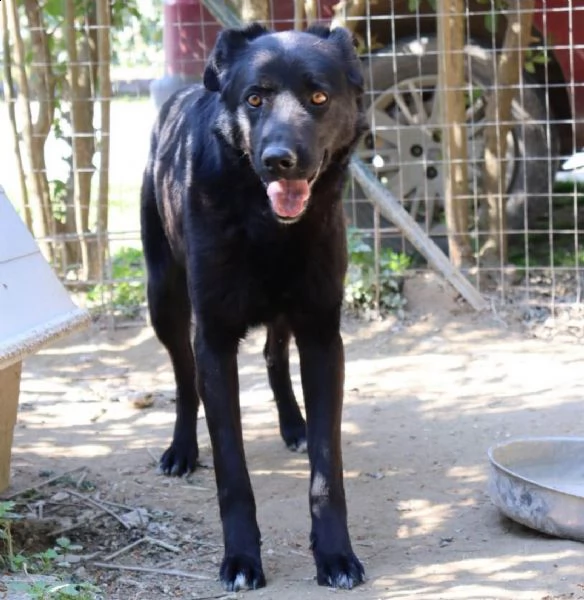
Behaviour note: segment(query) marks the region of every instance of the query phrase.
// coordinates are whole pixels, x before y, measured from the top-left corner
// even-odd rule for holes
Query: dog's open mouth
[[[305,208],[310,195],[310,189],[308,180],[285,180],[281,179],[270,183],[267,188],[267,193],[272,205],[272,207],[277,216],[287,219],[294,219],[301,215]]]
[[[302,215],[306,208],[309,200],[312,186],[319,174],[325,158],[324,156],[315,174],[307,179],[292,180],[282,179],[271,182],[267,186],[266,191],[271,203],[273,211],[281,222],[294,222]]]

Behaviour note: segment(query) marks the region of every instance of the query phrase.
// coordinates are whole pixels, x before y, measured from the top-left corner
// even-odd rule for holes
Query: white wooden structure
[[[16,420],[22,363],[25,358],[39,350],[42,346],[86,325],[89,320],[88,312],[75,306],[50,266],[43,257],[37,244],[0,187],[0,492],[8,486],[10,478],[10,461],[14,427]]]

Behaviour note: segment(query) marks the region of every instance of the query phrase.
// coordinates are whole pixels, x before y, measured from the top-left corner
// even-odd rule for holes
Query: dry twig
[[[131,528],[119,515],[109,508],[102,503],[82,494],[69,490],[68,493],[91,505],[95,508],[97,508],[107,513],[111,516],[115,518],[118,522],[122,524],[125,529],[129,530]]]
[[[119,570],[123,570],[140,572],[171,576],[210,581],[214,579],[213,577],[205,575],[170,569],[162,569],[146,567],[142,567],[131,565],[123,565],[98,562],[93,562],[92,565],[98,568]]]
[[[159,464],[159,459],[150,448],[146,448],[146,449],[152,460],[155,466]]]
[[[46,486],[60,479],[86,468],[87,467],[79,467],[74,469],[52,477],[32,486],[23,489],[13,493],[9,496],[3,497],[3,500],[11,500],[17,497],[28,493],[33,491],[37,491],[41,488]]]
[[[179,548],[161,540],[159,540],[146,536],[129,544],[125,546],[113,553],[104,558],[104,562],[108,562],[128,551],[141,544],[147,542],[151,544],[159,546],[167,550],[172,552],[179,553],[180,549]]]

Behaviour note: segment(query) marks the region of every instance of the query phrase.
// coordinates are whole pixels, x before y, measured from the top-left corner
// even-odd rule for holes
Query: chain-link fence
[[[0,183],[47,250],[55,267],[78,297],[111,318],[144,316],[144,273],[139,240],[139,189],[156,107],[173,89],[200,78],[208,53],[222,24],[255,14],[279,30],[303,26],[312,21],[343,25],[353,30],[363,62],[370,129],[359,146],[358,155],[384,188],[386,202],[379,202],[356,178],[348,181],[345,198],[351,257],[347,302],[351,307],[399,308],[402,274],[430,268],[412,228],[398,227],[387,202],[399,204],[484,295],[546,309],[580,302],[584,248],[581,238],[583,188],[580,184],[578,151],[584,143],[584,0],[367,0],[275,1],[176,0],[162,4],[156,0],[77,2],[66,0],[2,0],[2,101],[0,105]],[[104,69],[105,51],[112,55],[111,69]]]

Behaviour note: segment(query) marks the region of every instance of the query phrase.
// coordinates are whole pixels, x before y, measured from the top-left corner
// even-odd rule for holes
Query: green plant
[[[380,250],[378,258],[379,264],[378,271],[376,267],[376,257],[372,246],[365,241],[363,234],[352,228],[348,233],[348,246],[349,264],[345,284],[345,304],[348,309],[360,313],[378,311],[382,313],[395,312],[401,316],[406,301],[401,292],[404,272],[410,265],[411,261],[409,257],[386,248]]]
[[[18,569],[22,563],[20,555],[15,555],[14,552],[11,528],[11,523],[21,516],[14,512],[15,503],[8,501],[0,501],[0,542],[3,547],[0,552],[0,566],[3,566],[13,571]]]
[[[146,299],[145,284],[145,274],[142,250],[127,247],[119,250],[113,257],[111,263],[110,284],[98,284],[89,291],[87,297],[91,304],[101,306],[108,304],[125,316],[135,317]]]
[[[101,597],[101,589],[88,582],[65,581],[60,577],[55,576],[54,570],[67,565],[65,553],[69,554],[82,549],[82,547],[71,543],[69,539],[64,537],[58,538],[54,547],[33,554],[29,557],[19,553],[14,554],[10,525],[13,520],[21,517],[13,511],[15,504],[11,502],[0,502],[0,539],[5,545],[5,550],[0,553],[0,564],[12,572],[24,572],[27,576],[31,573],[51,574],[51,581],[43,580],[36,580],[31,577],[29,581],[16,581],[8,584],[9,591],[25,593],[33,600],[66,600],[70,599],[85,600],[96,600]]]
[[[28,582],[16,582],[8,585],[11,591],[25,593],[33,600],[67,600],[71,599],[82,600],[95,600],[101,597],[101,590],[92,584],[86,583],[48,582],[44,581],[32,581]]]

